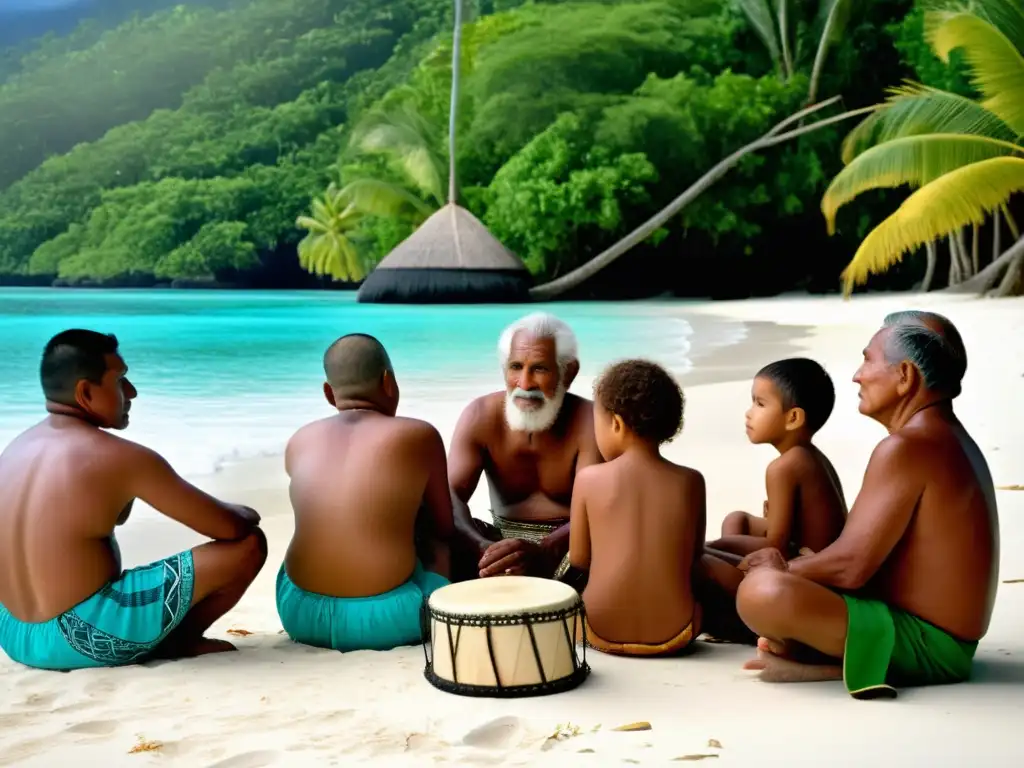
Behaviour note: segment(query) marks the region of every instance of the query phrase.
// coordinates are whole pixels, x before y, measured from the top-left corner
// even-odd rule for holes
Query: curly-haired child
[[[605,463],[584,468],[575,479],[571,507],[569,561],[574,570],[587,573],[587,584],[582,593],[587,615],[585,625],[588,645],[600,651],[628,655],[664,655],[683,651],[701,632],[701,609],[693,594],[694,578],[703,551],[706,523],[706,482],[699,471],[671,463],[660,455],[660,446],[675,438],[683,424],[684,396],[676,381],[661,366],[642,360],[628,360],[609,367],[595,383],[594,415],[596,439]]]

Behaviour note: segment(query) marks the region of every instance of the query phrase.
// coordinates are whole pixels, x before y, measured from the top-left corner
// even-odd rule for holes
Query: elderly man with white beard
[[[506,327],[498,343],[506,389],[477,398],[462,413],[453,436],[448,462],[455,524],[463,545],[453,548],[452,581],[499,575],[529,575],[557,579],[568,569],[569,518],[571,497],[576,474],[585,467],[602,461],[594,436],[592,402],[567,392],[579,371],[576,337],[567,324],[550,314],[535,312]],[[486,475],[490,488],[492,524],[472,518],[468,505],[482,474]]]

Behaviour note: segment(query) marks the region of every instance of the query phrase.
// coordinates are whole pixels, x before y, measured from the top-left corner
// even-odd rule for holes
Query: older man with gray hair
[[[999,530],[993,480],[980,449],[954,414],[952,400],[959,395],[968,360],[961,337],[949,319],[930,312],[908,311],[890,314],[863,353],[863,362],[852,380],[859,385],[859,411],[881,423],[890,433],[872,453],[860,491],[841,536],[823,551],[786,562],[776,550],[761,550],[740,565],[747,570],[736,599],[740,618],[759,635],[759,658],[746,663],[748,669],[760,669],[764,680],[783,682],[841,679],[854,698],[896,697],[896,686],[961,682],[969,677],[977,645],[988,629],[998,581]]]
[[[592,402],[567,392],[579,371],[576,337],[566,323],[548,313],[533,313],[508,326],[500,336],[498,350],[506,388],[476,399],[464,409],[455,430],[447,460],[455,524],[461,536],[463,546],[454,548],[452,555],[452,580],[510,574],[558,577],[566,570],[571,496],[576,473],[586,466],[602,461],[594,437]],[[471,517],[468,505],[482,474],[486,475],[491,495],[493,524]]]

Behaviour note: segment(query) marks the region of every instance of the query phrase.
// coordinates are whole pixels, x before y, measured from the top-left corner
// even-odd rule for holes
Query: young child
[[[777,548],[788,560],[802,553],[821,551],[837,539],[845,524],[847,509],[839,478],[831,463],[812,443],[812,438],[828,419],[834,406],[835,396],[831,378],[817,362],[804,358],[792,358],[769,364],[755,376],[752,387],[752,404],[746,415],[746,433],[752,444],[772,444],[780,454],[766,469],[766,497],[761,518],[741,511],[729,514],[722,525],[722,538],[707,544],[712,553],[735,564],[747,555],[765,547]]]
[[[700,472],[668,462],[659,454],[659,446],[673,439],[683,426],[684,397],[678,385],[666,371],[651,362],[631,359],[608,368],[595,385],[594,414],[596,443],[606,463],[586,467],[576,478],[571,503],[569,561],[574,570],[587,572],[588,582],[583,592],[588,645],[600,651],[628,655],[660,655],[683,651],[701,632],[701,610],[692,592],[693,574],[702,553],[706,522],[705,481]]]

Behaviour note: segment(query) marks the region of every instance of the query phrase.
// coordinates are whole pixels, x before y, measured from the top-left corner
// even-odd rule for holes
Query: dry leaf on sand
[[[614,728],[612,730],[621,732],[626,731],[644,731],[651,730],[652,728],[649,722],[645,722],[637,722],[624,725]]]
[[[709,739],[707,747],[722,749],[722,744],[716,739]]]
[[[673,761],[696,761],[708,759],[717,759],[719,756],[715,754],[691,754],[673,758]]]
[[[253,632],[243,629],[237,629],[234,628],[226,630],[226,633],[230,635],[245,637],[254,634]]]
[[[147,752],[154,752],[160,750],[163,746],[161,742],[147,740],[140,736],[138,738],[138,743],[133,748],[129,750],[129,754],[133,754]]]

